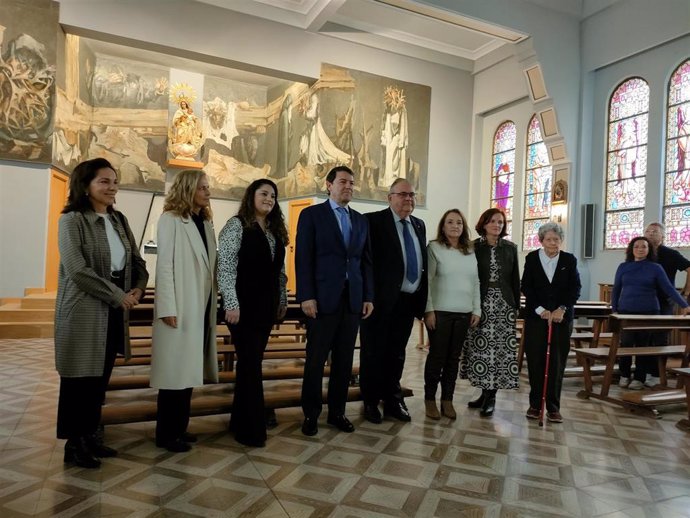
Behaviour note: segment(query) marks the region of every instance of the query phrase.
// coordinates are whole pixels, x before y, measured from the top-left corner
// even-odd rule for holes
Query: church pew
[[[123,390],[144,389],[149,388],[150,379],[149,375],[123,375],[111,377],[107,390],[111,391],[118,390]],[[304,366],[288,366],[286,367],[269,368],[262,371],[262,377],[264,381],[273,380],[278,380],[299,379],[303,378]],[[223,371],[219,373],[219,384],[226,383],[234,383],[236,380],[236,371]],[[359,366],[354,365],[352,369],[352,375],[359,375]],[[324,376],[327,377],[330,373],[330,366],[324,367]]]
[[[132,403],[107,405],[102,408],[101,424],[106,425],[151,421],[156,419],[157,406],[155,401],[137,401]],[[192,399],[190,416],[202,416],[224,414],[230,413],[232,409],[233,394],[206,394],[197,389]],[[301,389],[293,389],[265,393],[265,408],[278,408],[299,407],[301,403]],[[361,401],[361,394],[360,387],[349,387],[347,401]],[[403,397],[413,397],[412,389],[403,388]],[[324,389],[323,394],[323,400],[326,401],[327,393]]]

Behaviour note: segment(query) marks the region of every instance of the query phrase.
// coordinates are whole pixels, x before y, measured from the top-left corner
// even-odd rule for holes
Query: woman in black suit
[[[577,261],[574,255],[560,250],[563,239],[563,231],[560,225],[550,222],[539,227],[538,236],[542,248],[529,253],[526,257],[521,286],[521,290],[525,297],[525,352],[527,357],[530,386],[530,406],[526,414],[526,418],[535,419],[539,418],[545,369],[548,326],[552,324],[552,333],[546,404],[547,420],[558,423],[563,421],[560,411],[560,396],[563,376],[570,347],[570,338],[573,326],[573,307],[580,296],[581,284],[577,266]]]
[[[218,276],[219,290],[223,297],[225,316],[237,352],[236,381],[230,428],[238,442],[248,446],[263,447],[267,438],[262,380],[262,360],[272,326],[284,317],[287,307],[286,280],[284,261],[288,236],[283,215],[277,200],[278,193],[277,186],[269,179],[259,179],[250,184],[245,193],[237,215],[229,219],[219,236],[219,269]]]

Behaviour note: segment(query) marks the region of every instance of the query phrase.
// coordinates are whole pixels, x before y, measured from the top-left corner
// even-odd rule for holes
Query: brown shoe
[[[449,419],[454,420],[458,417],[452,403],[452,401],[448,400],[441,400],[441,414]]]
[[[558,412],[550,412],[548,413],[547,414],[547,418],[549,422],[556,423],[562,423],[563,419],[562,415]]]
[[[425,400],[425,406],[426,416],[430,418],[430,419],[439,420],[441,417],[435,400]]]
[[[540,410],[532,407],[530,407],[526,413],[526,417],[529,419],[539,419],[540,415]]]

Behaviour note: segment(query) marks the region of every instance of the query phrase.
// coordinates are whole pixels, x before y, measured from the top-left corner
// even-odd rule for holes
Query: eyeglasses
[[[398,192],[394,193],[390,193],[396,195],[397,195],[403,198],[409,198],[413,199],[416,197],[416,193],[414,192]]]

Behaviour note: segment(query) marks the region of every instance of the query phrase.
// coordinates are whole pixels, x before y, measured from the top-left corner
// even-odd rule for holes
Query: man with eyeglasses
[[[415,207],[416,194],[411,184],[403,178],[397,178],[391,186],[388,195],[389,207],[381,211],[365,214],[369,221],[374,277],[374,312],[368,320],[362,321],[360,333],[360,382],[364,404],[364,418],[373,423],[382,423],[382,417],[379,407],[380,401],[384,402],[384,414],[404,422],[410,421],[411,417],[403,399],[400,381],[403,372],[406,347],[415,318],[423,317],[427,296],[427,261],[425,224],[422,220],[411,215]]]
[[[660,222],[651,222],[646,228],[644,234],[653,247],[656,253],[656,261],[664,270],[671,284],[675,286],[676,272],[686,272],[686,279],[685,284],[681,291],[682,296],[687,299],[690,295],[690,261],[678,251],[664,245],[665,228]],[[650,388],[659,385],[660,381],[658,364],[655,357],[648,357],[644,360],[647,362],[648,372],[644,385]],[[660,315],[672,315],[674,310],[672,301],[662,292],[657,293],[660,306]],[[669,344],[669,332],[665,331],[651,333],[650,345],[662,346]],[[637,388],[642,388],[639,384]]]

